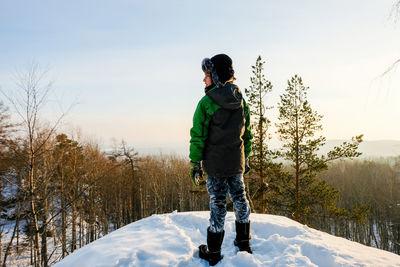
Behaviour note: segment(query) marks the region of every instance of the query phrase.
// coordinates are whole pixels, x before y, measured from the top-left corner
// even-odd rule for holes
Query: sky
[[[301,76],[309,91],[309,100],[313,109],[322,115],[323,135],[328,139],[349,139],[354,135],[364,134],[364,140],[400,140],[400,126],[398,122],[400,91],[400,71],[398,66],[385,76],[379,76],[400,57],[400,20],[392,15],[394,0],[319,1],[315,0],[217,1],[137,1],[119,0],[55,1],[1,0],[0,5],[0,88],[11,96],[15,91],[14,78],[15,71],[24,71],[32,61],[49,70],[44,78],[54,82],[46,108],[42,110],[42,117],[50,120],[72,105],[59,130],[67,132],[79,132],[101,142],[105,147],[116,141],[124,140],[139,151],[186,153],[188,151],[192,118],[197,103],[204,94],[203,74],[201,70],[201,60],[223,52],[233,59],[237,85],[244,91],[250,84],[251,68],[260,54],[265,62],[265,76],[273,83],[273,91],[264,98],[266,105],[273,106],[267,115],[274,125],[277,121],[277,104],[289,78],[296,74]],[[272,126],[273,143],[277,139]]]

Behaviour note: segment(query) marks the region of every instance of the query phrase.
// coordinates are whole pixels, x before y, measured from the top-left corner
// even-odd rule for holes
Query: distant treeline
[[[350,221],[345,221],[325,220],[319,228],[317,221],[314,226],[330,233],[371,246],[386,250],[400,254],[400,156],[376,160],[361,160],[337,162],[331,165],[327,171],[321,174],[322,178],[329,184],[340,192],[340,196],[337,202],[339,207],[350,209],[355,206],[367,205],[369,208],[369,215],[364,221],[355,223]]]

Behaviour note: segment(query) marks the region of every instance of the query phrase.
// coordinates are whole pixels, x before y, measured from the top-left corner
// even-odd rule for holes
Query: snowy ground
[[[400,266],[400,256],[389,252],[369,247],[321,232],[307,227],[287,218],[279,216],[259,214],[251,214],[251,227],[253,255],[243,252],[237,253],[233,244],[235,236],[234,216],[233,212],[228,212],[225,227],[225,238],[222,247],[223,260],[215,266],[347,266]],[[71,266],[89,266],[93,267],[126,266],[208,266],[207,262],[198,258],[198,246],[205,242],[208,223],[209,212],[188,212],[180,213],[174,212],[170,214],[154,215],[121,228],[90,244],[76,251],[57,264],[56,267]]]

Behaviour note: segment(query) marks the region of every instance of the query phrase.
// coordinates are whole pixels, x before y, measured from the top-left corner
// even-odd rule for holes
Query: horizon
[[[362,152],[362,155],[352,159],[374,159],[389,158],[396,157],[400,155],[400,140],[364,140],[360,143],[358,151]],[[134,149],[134,151],[139,153],[140,156],[167,155],[171,155],[181,157],[187,157],[189,153],[189,144],[182,144],[179,146],[175,145],[167,145],[162,147],[154,145],[144,146],[135,146],[127,143],[128,146]],[[319,155],[325,154],[329,151],[335,146],[345,141],[350,141],[350,139],[327,139],[325,143],[317,153]],[[122,140],[120,142],[114,143],[110,142],[104,144],[100,141],[100,147],[105,153],[110,152],[114,150],[116,146],[120,145]],[[384,147],[380,146],[378,149],[373,145],[379,143],[388,143],[391,147]],[[279,149],[281,144],[275,144],[268,147],[273,150]],[[395,147],[391,146],[395,144]]]

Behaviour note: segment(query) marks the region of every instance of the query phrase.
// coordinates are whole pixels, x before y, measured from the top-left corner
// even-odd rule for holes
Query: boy
[[[193,119],[193,126],[191,130],[190,150],[191,168],[190,174],[192,181],[196,187],[199,183],[199,178],[203,175],[202,166],[207,176],[207,190],[210,196],[210,225],[207,229],[207,245],[199,245],[199,257],[208,261],[211,265],[215,265],[222,259],[221,250],[224,234],[224,225],[226,213],[226,199],[228,191],[233,202],[236,221],[236,238],[234,243],[240,251],[252,252],[250,244],[250,223],[249,219],[250,211],[244,188],[243,175],[250,170],[247,159],[251,151],[251,141],[253,137],[251,131],[249,109],[238,87],[233,84],[234,79],[234,72],[231,58],[223,53],[210,58],[205,58],[202,62],[202,69],[204,73],[205,95],[198,104]]]

